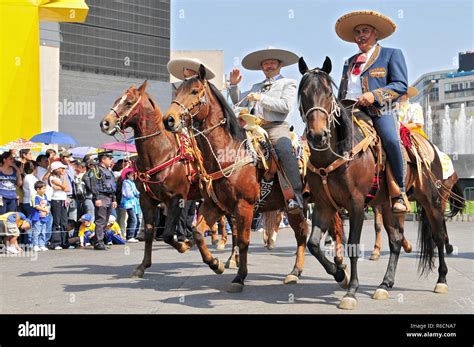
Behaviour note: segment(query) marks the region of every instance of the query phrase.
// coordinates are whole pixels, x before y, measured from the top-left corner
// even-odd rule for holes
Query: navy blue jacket
[[[404,57],[402,51],[398,49],[381,47],[378,43],[371,57],[366,63],[364,69],[361,73],[361,88],[363,93],[370,92],[374,93],[375,101],[371,106],[367,107],[368,113],[372,116],[381,115],[383,111],[384,106],[389,106],[401,96],[406,94],[408,86],[407,69]],[[356,54],[349,59],[344,66],[338,97],[340,99],[344,99],[347,93],[348,81],[348,75],[352,69],[354,61],[358,54]]]

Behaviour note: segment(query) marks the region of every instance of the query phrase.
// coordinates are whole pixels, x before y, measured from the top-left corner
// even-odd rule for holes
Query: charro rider
[[[245,98],[239,105],[250,108],[254,114],[264,119],[262,126],[267,132],[279,158],[280,163],[295,193],[295,199],[288,200],[288,213],[298,213],[302,208],[302,185],[298,169],[298,162],[293,152],[290,136],[289,125],[285,120],[289,113],[296,98],[297,90],[297,85],[295,80],[287,78],[281,75],[280,71],[282,67],[294,64],[298,61],[298,56],[286,50],[270,48],[256,51],[246,55],[242,61],[242,66],[249,70],[262,70],[266,79],[260,83],[254,84],[250,90],[241,94],[237,84],[243,79],[238,68],[231,70],[229,93],[234,104]]]
[[[349,59],[344,66],[339,91],[339,99],[357,99],[357,103],[371,118],[377,132],[380,137],[395,179],[400,191],[399,196],[392,196],[392,208],[394,213],[404,213],[408,211],[405,197],[405,181],[406,163],[403,155],[396,116],[392,109],[392,104],[401,96],[407,93],[407,69],[404,57],[401,50],[379,46],[378,41],[391,35],[396,30],[396,25],[390,18],[374,11],[354,11],[343,16],[338,19],[335,27],[337,35],[342,39],[349,42],[356,43],[360,51]]]

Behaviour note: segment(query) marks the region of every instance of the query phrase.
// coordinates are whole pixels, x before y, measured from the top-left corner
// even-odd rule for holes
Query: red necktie
[[[365,53],[362,54],[360,54],[356,57],[352,73],[357,76],[358,75],[359,75],[361,71],[360,66],[365,63],[367,59],[367,54]]]

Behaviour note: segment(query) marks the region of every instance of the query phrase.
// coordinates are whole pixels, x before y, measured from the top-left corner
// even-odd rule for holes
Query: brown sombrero
[[[358,25],[364,24],[373,26],[378,32],[378,39],[383,39],[391,35],[396,29],[396,24],[388,17],[376,11],[364,10],[351,12],[339,18],[336,23],[335,27],[337,35],[342,39],[349,42],[355,42],[353,30]]]

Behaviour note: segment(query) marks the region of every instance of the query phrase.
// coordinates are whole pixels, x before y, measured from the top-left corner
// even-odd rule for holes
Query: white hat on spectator
[[[51,171],[54,171],[60,168],[62,168],[66,169],[67,167],[67,166],[63,164],[59,161],[56,161],[51,164]]]

